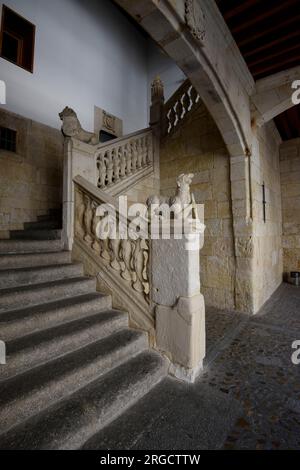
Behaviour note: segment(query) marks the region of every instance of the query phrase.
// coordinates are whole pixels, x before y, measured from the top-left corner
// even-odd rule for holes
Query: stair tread
[[[5,381],[1,381],[0,410],[0,416],[1,430],[24,420],[49,406],[86,385],[140,352],[146,348],[147,342],[145,334],[141,332],[127,328],[123,328],[107,337],[96,341],[75,351],[36,367]]]
[[[141,353],[73,394],[58,404],[56,404],[1,436],[0,441],[0,449],[70,449],[79,448],[93,435],[135,403],[162,379],[166,372],[166,362],[158,353],[146,351]]]
[[[42,283],[38,283],[30,285],[24,286],[17,286],[9,288],[4,288],[0,289],[0,295],[11,294],[15,293],[16,292],[27,292],[33,290],[37,290],[64,284],[66,285],[74,283],[79,283],[88,280],[92,280],[94,279],[92,277],[82,276],[79,277],[69,278],[56,280],[54,281],[49,281]]]
[[[53,255],[58,254],[56,255],[70,253],[69,251],[65,250],[60,250],[58,251],[51,251],[47,252],[45,251],[38,253],[40,252],[33,252],[19,253],[15,252],[11,253],[0,253],[0,259],[3,258],[8,257],[13,259],[15,257],[24,257],[24,258],[32,256],[35,257],[37,257],[45,255]],[[12,241],[8,239],[9,240],[1,240],[0,242],[3,241]]]
[[[69,263],[49,264],[50,265],[35,266],[19,267],[13,268],[15,267],[10,267],[6,269],[1,269],[0,267],[0,276],[5,274],[5,273],[9,275],[11,273],[21,273],[32,272],[32,271],[36,272],[40,272],[45,270],[49,270],[63,268],[73,266],[80,266],[83,264],[79,262],[67,262]]]
[[[61,239],[48,240],[30,239],[4,239],[0,241],[0,253],[3,254],[13,253],[36,252],[40,253],[58,251],[63,248],[63,243]]]
[[[1,381],[5,380],[31,369],[48,361],[62,356],[78,349],[102,338],[106,337],[119,330],[128,326],[128,317],[126,313],[119,311],[106,309],[85,317],[62,323],[52,327],[10,340],[6,341],[6,354],[7,360],[5,368],[1,372]]]
[[[37,345],[51,341],[56,341],[59,337],[68,336],[92,324],[99,323],[108,323],[115,319],[120,318],[127,315],[123,311],[112,309],[107,309],[86,317],[63,323],[60,325],[53,327],[27,335],[26,336],[11,340],[6,343],[8,361],[10,355],[25,349],[36,348]]]
[[[29,316],[34,316],[40,313],[45,314],[50,311],[70,306],[73,306],[79,303],[86,303],[91,300],[103,298],[108,297],[108,296],[99,292],[84,294],[68,298],[56,300],[51,302],[47,302],[40,304],[15,310],[11,310],[8,312],[0,312],[0,324],[6,322],[11,322],[18,319],[25,318]]]
[[[19,230],[11,231],[9,240],[16,241],[24,241],[28,240],[33,241],[38,241],[36,240],[42,241],[59,240],[61,236],[62,230],[60,229],[27,229],[25,230]]]

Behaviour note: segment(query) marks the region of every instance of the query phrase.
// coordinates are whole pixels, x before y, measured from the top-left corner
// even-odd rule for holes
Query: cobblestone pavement
[[[239,401],[243,409],[243,413],[229,432],[224,445],[224,449],[300,449],[300,365],[294,365],[291,360],[293,341],[300,340],[300,289],[284,283],[260,312],[246,320],[240,317],[240,322],[235,328],[236,332],[241,324],[243,329],[232,340],[232,331],[229,339],[229,329],[225,330],[222,348],[216,347],[217,352],[210,362],[208,357],[207,369],[199,379],[198,384],[206,384]],[[208,320],[207,335],[212,329],[212,334],[217,337],[220,323],[222,332],[225,320],[218,321],[223,312],[212,311],[212,318]],[[229,312],[226,316],[230,327],[233,314]]]
[[[224,311],[208,308],[206,317],[207,353],[204,370],[194,385],[189,385],[170,378],[165,380],[142,400],[91,440],[84,447],[94,449],[150,449],[154,450],[229,449],[300,449],[300,366],[293,365],[291,358],[293,341],[300,340],[300,289],[284,283],[256,316],[239,315],[235,312]]]

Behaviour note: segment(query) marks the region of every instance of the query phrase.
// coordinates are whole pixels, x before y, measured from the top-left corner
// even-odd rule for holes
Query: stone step
[[[18,309],[56,300],[73,297],[73,296],[95,292],[96,288],[96,282],[95,278],[79,277],[80,278],[65,279],[43,283],[25,286],[21,286],[7,289],[0,289],[0,312]]]
[[[0,270],[3,269],[18,268],[40,266],[47,265],[62,264],[71,263],[71,252],[67,251],[57,251],[59,252],[31,253],[18,254],[16,253],[8,254],[4,254],[0,255]]]
[[[24,285],[33,284],[69,278],[79,277],[83,276],[83,265],[80,263],[67,263],[67,264],[43,266],[39,267],[32,267],[20,268],[4,270],[0,270],[0,289],[5,288],[10,288]]]
[[[112,308],[112,303],[111,296],[94,292],[89,294],[81,295],[52,302],[45,303],[18,310],[6,312],[0,314],[0,322],[1,340],[7,341],[31,334],[35,332],[54,327],[68,321],[76,320],[89,315],[95,314],[103,310]]]
[[[62,240],[15,240],[9,239],[7,240],[0,240],[0,254],[17,253],[30,253],[51,252],[55,252],[63,250],[63,244]]]
[[[53,214],[52,215],[48,214],[45,214],[37,216],[37,222],[50,221],[55,221],[60,222],[62,218],[62,216],[61,214],[57,215]]]
[[[147,335],[135,330],[123,329],[102,340],[93,343],[75,352],[66,355],[1,383],[0,408],[0,423],[1,432],[19,424],[23,421],[45,409],[67,396],[85,386],[92,381],[97,379],[107,372],[123,363],[130,358],[135,356],[148,347]]]
[[[113,333],[123,328],[128,326],[128,317],[126,313],[115,310],[106,310],[99,313],[76,320],[13,340],[6,343],[6,365],[1,368],[1,381],[32,368],[45,362],[76,350],[85,346],[94,341],[104,338]]]
[[[61,229],[61,224],[59,220],[53,219],[51,220],[47,219],[42,221],[30,222],[24,223],[24,229],[25,231],[30,230],[42,230]]]
[[[58,404],[27,420],[20,425],[15,427],[0,437],[0,449],[77,449],[83,446],[86,441],[121,414],[140,399],[156,385],[160,382],[167,372],[167,362],[161,356],[154,352],[143,352],[113,370],[99,379],[94,381]]]
[[[41,229],[42,230],[34,229],[29,229],[25,230],[18,230],[10,231],[10,240],[60,240],[62,231],[59,229],[60,230],[55,230],[49,229],[51,230]]]

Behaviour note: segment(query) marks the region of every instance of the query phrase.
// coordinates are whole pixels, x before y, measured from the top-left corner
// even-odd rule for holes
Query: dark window
[[[116,136],[103,130],[100,130],[99,136],[99,140],[101,143],[109,141],[116,138]]]
[[[0,149],[7,150],[7,151],[16,152],[16,138],[17,134],[16,131],[8,128],[2,127],[0,127]]]
[[[2,15],[2,22],[0,38],[0,53],[1,57],[25,69],[30,72],[33,72],[34,53],[35,31],[35,26],[31,23],[4,5],[3,4]]]

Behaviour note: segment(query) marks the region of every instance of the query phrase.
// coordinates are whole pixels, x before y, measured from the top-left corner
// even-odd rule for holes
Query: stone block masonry
[[[35,220],[38,215],[44,214],[50,209],[60,207],[62,202],[62,174],[63,152],[63,139],[60,131],[1,109],[0,114],[0,126],[15,130],[17,134],[17,144],[16,153],[0,150],[1,171],[0,176],[0,237],[5,238],[10,230],[23,228],[23,223]]]
[[[285,279],[290,271],[300,271],[300,139],[294,139],[282,143],[280,150],[280,168],[281,182],[282,204],[283,230],[283,268]]]
[[[170,196],[174,194],[176,186],[176,177],[181,173],[195,173],[191,188],[197,203],[204,204],[204,216],[206,228],[204,245],[200,253],[201,279],[201,291],[204,295],[206,304],[221,308],[234,308],[235,259],[234,254],[233,227],[230,181],[230,159],[224,143],[215,123],[203,104],[200,104],[185,118],[175,131],[166,137],[162,143],[160,157],[161,195]]]

